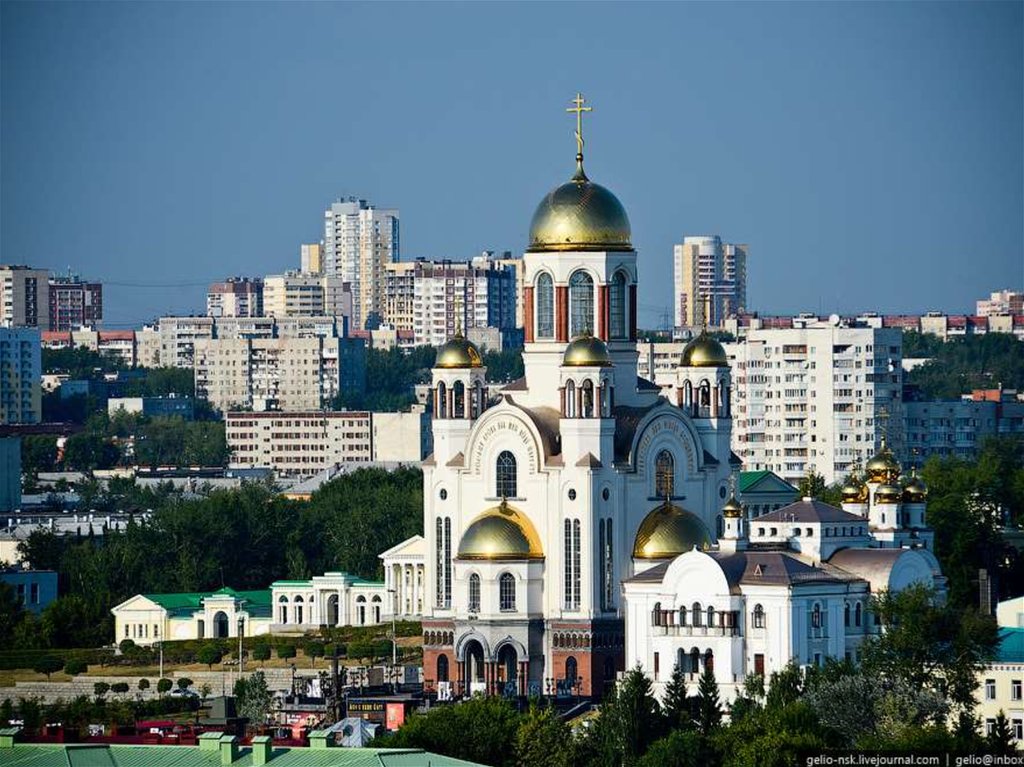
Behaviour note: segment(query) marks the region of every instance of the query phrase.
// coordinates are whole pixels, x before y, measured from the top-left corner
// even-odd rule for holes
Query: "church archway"
[[[337,626],[339,622],[339,598],[337,594],[329,595],[327,602],[327,624],[330,626]]]
[[[518,655],[516,649],[510,644],[505,644],[499,649],[498,656],[498,664],[501,681],[505,683],[503,691],[506,695],[517,695],[518,667]]]
[[[229,622],[226,613],[222,611],[218,611],[214,617],[214,638],[227,638],[229,633]]]
[[[449,662],[446,654],[442,654],[438,656],[437,663],[437,681],[441,682],[445,682],[449,681]]]
[[[464,649],[465,655],[466,673],[466,677],[469,682],[484,682],[484,651],[482,646],[478,640],[472,639],[467,641]]]

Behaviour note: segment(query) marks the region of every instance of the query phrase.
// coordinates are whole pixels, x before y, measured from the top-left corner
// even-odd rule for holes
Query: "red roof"
[[[60,341],[71,342],[71,333],[68,331],[42,331],[41,336],[41,340],[43,343]]]
[[[135,340],[135,332],[132,330],[122,330],[118,331],[100,331],[99,336],[99,341],[110,340],[127,340],[131,341]]]

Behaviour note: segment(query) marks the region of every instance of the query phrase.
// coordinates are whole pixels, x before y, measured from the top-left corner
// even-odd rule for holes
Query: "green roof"
[[[1024,663],[1024,628],[1012,627],[1001,627],[999,631],[999,643],[996,654],[996,662],[1003,663]]]
[[[770,470],[739,472],[738,489],[741,495],[750,490],[763,480],[770,477],[774,478],[776,484],[786,487],[776,487],[766,492],[793,493],[797,493],[798,489],[787,482]]]
[[[164,608],[173,615],[184,615],[202,609],[202,599],[213,596],[229,596],[243,600],[248,603],[247,608],[250,613],[258,613],[264,609],[269,611],[271,607],[272,596],[270,590],[237,591],[226,587],[212,592],[189,592],[154,594],[141,595]]]
[[[20,743],[0,751],[0,763],[7,767],[221,767],[220,749],[204,751],[192,746],[96,745],[89,744],[62,745]],[[336,748],[318,750],[303,748],[275,748],[269,767],[429,767],[485,767],[478,764],[415,749]],[[241,747],[231,767],[251,767],[253,763],[251,748]]]

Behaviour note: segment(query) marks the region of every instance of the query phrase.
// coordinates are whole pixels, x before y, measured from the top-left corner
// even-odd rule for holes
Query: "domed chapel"
[[[739,460],[731,451],[730,370],[722,346],[703,333],[680,356],[673,402],[661,396],[659,387],[637,375],[637,291],[639,267],[627,212],[613,192],[590,180],[584,169],[582,116],[591,109],[578,94],[568,111],[577,117],[575,173],[541,200],[531,221],[528,248],[524,255],[525,377],[499,388],[487,385],[480,352],[459,333],[440,350],[432,376],[434,454],[424,462],[424,515],[426,546],[424,617],[424,678],[448,694],[571,694],[598,696],[623,668],[625,643],[621,583],[695,548],[704,549],[716,540],[732,474],[739,470]]]

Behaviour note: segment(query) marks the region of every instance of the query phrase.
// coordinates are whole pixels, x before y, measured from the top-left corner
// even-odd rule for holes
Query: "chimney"
[[[316,730],[309,733],[309,738],[310,748],[314,750],[324,750],[334,746],[334,735],[328,730]]]
[[[256,767],[262,767],[270,762],[273,755],[272,738],[266,734],[261,736],[257,736],[252,739],[252,764]]]
[[[203,732],[198,739],[199,747],[200,751],[212,751],[218,749],[220,739],[223,733],[219,732]]]
[[[221,765],[231,765],[238,757],[238,744],[236,736],[231,735],[225,735],[219,739],[220,761]]]

